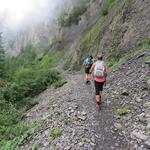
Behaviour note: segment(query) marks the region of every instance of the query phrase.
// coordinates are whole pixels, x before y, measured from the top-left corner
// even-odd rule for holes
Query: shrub
[[[54,83],[54,87],[57,88],[61,87],[68,82],[63,80],[58,80],[58,81]]]
[[[64,130],[55,130],[51,132],[50,136],[54,138],[60,137],[62,135],[62,131]]]
[[[123,109],[119,109],[117,112],[117,115],[122,116],[123,116],[129,113],[129,110],[126,108],[121,108]]]
[[[60,80],[61,80],[60,76],[58,72],[53,70],[39,70],[41,71],[37,71],[33,72],[33,77],[32,75],[30,79],[29,76],[30,78],[29,74],[27,74],[19,73],[18,78],[15,79],[16,82],[12,83],[9,84],[4,90],[4,96],[5,100],[6,100],[10,102],[19,102],[25,98],[28,97],[32,97],[38,94],[44,90],[45,90],[47,86],[59,81]],[[23,80],[18,80],[18,79],[22,79]],[[22,76],[23,74],[23,78]],[[24,70],[23,71],[24,73]]]
[[[117,0],[107,0],[107,2],[104,9],[103,8],[102,15],[104,16],[108,15],[109,11],[110,9],[111,11],[111,9],[116,1]]]
[[[0,144],[1,150],[17,150],[16,147],[16,142],[12,140],[7,140],[9,141],[4,141],[1,143]]]
[[[106,9],[104,9],[102,13],[103,16],[106,16],[108,14],[108,10]]]
[[[60,73],[58,71],[50,69],[53,65],[57,63],[62,56],[63,56],[64,52],[62,51],[57,52],[51,56],[46,55],[39,61],[37,58],[36,50],[32,47],[28,47],[27,51],[25,51],[15,58],[7,57],[5,65],[6,75],[6,79],[0,79],[0,140],[0,144],[1,150],[15,150],[18,143],[24,143],[33,132],[34,129],[29,131],[27,127],[26,127],[21,123],[22,115],[24,111],[29,109],[38,103],[32,99],[33,97],[41,92],[47,88],[47,86],[52,85],[56,82],[56,86],[60,86],[64,84],[63,80],[61,81]]]
[[[12,140],[16,137],[22,135],[23,132],[27,130],[27,127],[26,127],[20,123],[18,122],[20,122],[22,117],[21,112],[17,110],[15,106],[9,103],[3,102],[2,104],[1,102],[0,109],[0,137],[1,141],[6,140]],[[7,144],[10,145],[7,143],[11,143],[9,142],[5,142],[6,146]],[[1,142],[0,144],[1,146]]]
[[[29,98],[34,96],[45,90],[47,86],[51,85],[56,82],[57,82],[56,86],[60,86],[64,84],[61,80],[61,78],[59,72],[55,70],[50,70],[50,66],[51,68],[55,63],[59,61],[59,59],[63,56],[64,52],[65,51],[59,51],[50,56],[46,55],[39,61],[38,62],[36,56],[35,51],[36,50],[32,48],[31,50],[27,50],[27,52],[23,52],[23,54],[20,54],[16,59],[8,57],[7,64],[7,66],[6,64],[8,70],[7,74],[10,81],[10,82],[3,90],[4,99],[10,102],[17,103],[18,106],[24,106],[19,104],[26,104],[27,109],[28,109],[35,104],[36,104],[36,102],[30,103],[30,101],[26,99],[29,97]],[[36,64],[35,64],[31,62],[36,62]]]

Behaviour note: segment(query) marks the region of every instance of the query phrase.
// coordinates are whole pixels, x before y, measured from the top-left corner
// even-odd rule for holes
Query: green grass
[[[104,16],[108,15],[109,11],[110,11],[117,1],[118,0],[107,0],[106,4],[102,12],[103,17]]]
[[[143,52],[144,52],[146,47],[149,47],[149,39],[148,41],[144,41],[142,45],[141,43],[140,46],[134,49],[132,52],[128,53],[127,53],[123,55],[118,58],[112,57],[114,58],[109,58],[108,63],[109,66],[112,70],[118,68],[120,65],[124,64],[133,58],[137,55],[138,55]]]
[[[122,116],[123,116],[129,113],[129,110],[126,108],[121,108],[123,109],[118,109],[117,114],[117,115]]]
[[[150,103],[148,103],[144,104],[145,109],[146,108],[149,108],[150,110]]]
[[[28,109],[36,104],[37,103],[32,101],[32,97],[33,97],[41,92],[47,88],[47,86],[52,85],[56,82],[56,86],[59,87],[64,84],[64,81],[61,81],[60,73],[56,70],[50,68],[54,67],[63,56],[64,55],[64,51],[59,51],[50,56],[46,55],[39,61],[38,62],[37,57],[32,57],[31,58],[33,52],[32,48],[30,52],[29,49],[27,54],[26,52],[24,53],[19,55],[14,61],[13,57],[11,61],[10,57],[6,62],[9,64],[6,64],[7,71],[7,75],[9,83],[3,89],[3,95],[4,99],[10,102],[16,103],[16,101],[19,106],[27,106],[27,110]],[[28,54],[29,53],[31,53],[31,56]],[[26,57],[26,62],[25,60]],[[30,60],[33,59],[32,61]],[[37,63],[32,63],[35,62]],[[21,66],[19,65],[22,64]]]
[[[105,29],[112,21],[114,17],[116,17],[117,14],[120,10],[115,9],[114,11],[113,9],[117,3],[119,1],[117,0],[108,0],[106,3],[104,10],[102,11],[102,15],[100,17],[97,22],[85,36],[82,41],[80,45],[80,52],[79,50],[80,55],[84,55],[89,53],[93,53],[93,50],[97,49],[97,47],[99,47],[100,42],[103,37],[103,33]],[[110,15],[106,15],[110,12],[112,13]]]
[[[57,88],[61,87],[68,82],[64,80],[60,80],[58,81],[53,84],[55,88]]]
[[[44,68],[48,67],[46,68],[54,67],[64,55],[64,51],[62,50],[60,51],[59,51],[50,56],[46,55],[44,56],[40,62],[36,65],[36,69],[42,69],[44,66]]]
[[[139,122],[145,125],[146,125],[146,118],[144,117],[139,117]]]
[[[63,65],[63,69],[66,70],[70,68],[71,67],[72,59],[73,59],[71,55],[70,57],[67,57],[65,63]]]
[[[56,70],[52,69],[52,67],[54,68],[59,61],[64,55],[64,51],[59,51],[50,56],[45,55],[39,60],[36,53],[35,49],[30,47],[30,49],[28,49],[16,57],[12,57],[6,56],[5,66],[6,74],[4,79],[0,79],[0,150],[16,150],[17,145],[21,145],[27,142],[31,139],[35,132],[37,132],[39,125],[34,125],[29,127],[25,126],[22,122],[22,118],[25,111],[28,110],[38,103],[32,98],[37,95],[48,87],[52,85],[56,87],[60,87],[66,83],[61,77],[60,73]]]
[[[56,138],[61,136],[63,131],[63,130],[58,129],[60,130],[55,130],[51,132],[50,137]]]
[[[35,143],[32,147],[32,150],[40,150],[40,145],[36,144]]]
[[[146,56],[145,59],[145,61],[150,61],[150,56]]]
[[[0,148],[1,148],[0,150],[20,150],[16,148],[19,146],[25,145],[24,144],[29,142],[33,137],[34,133],[35,135],[37,131],[38,133],[39,128],[41,128],[44,124],[45,126],[46,121],[44,120],[42,121],[41,121],[34,123],[31,125],[27,127],[27,126],[25,127],[22,123],[18,122],[18,123],[20,126],[21,127],[24,129],[21,133],[17,135],[16,134],[12,134],[14,135],[9,137],[10,138],[1,139],[0,144]],[[20,130],[19,126],[16,126],[15,129],[13,125],[12,128],[14,128],[14,133],[20,132]],[[40,148],[36,145],[38,144],[34,145],[33,145],[32,149],[35,148],[33,149]]]
[[[18,111],[15,106],[15,105],[9,103],[3,102],[1,102],[0,109],[0,140],[1,138],[0,144],[1,150],[15,150],[17,142],[16,144],[15,138],[22,136],[28,129],[28,127],[27,127],[21,123],[22,115],[21,111]]]

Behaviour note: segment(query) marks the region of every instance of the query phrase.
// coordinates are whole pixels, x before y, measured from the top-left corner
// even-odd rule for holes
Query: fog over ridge
[[[6,48],[10,48],[11,43],[13,43],[15,38],[17,37],[15,36],[21,34],[19,33],[25,34],[32,29],[36,30],[35,29],[37,26],[48,23],[49,28],[51,28],[57,25],[58,21],[58,17],[65,9],[65,11],[69,8],[71,7],[78,2],[83,0],[35,0],[4,0],[6,1],[0,0],[0,30],[3,34],[3,36],[4,44]]]

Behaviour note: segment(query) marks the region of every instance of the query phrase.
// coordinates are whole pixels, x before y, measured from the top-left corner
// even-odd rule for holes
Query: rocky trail
[[[84,82],[84,78],[83,74],[67,74],[66,77],[67,83],[63,87],[56,89],[51,87],[42,93],[36,98],[40,103],[27,112],[25,121],[28,125],[37,122],[42,124],[24,145],[20,145],[19,150],[31,150],[35,144],[42,150],[112,150],[110,149],[119,150],[147,150],[150,146],[150,81],[150,68],[144,63],[147,52],[142,55],[138,56],[116,70],[111,72],[110,76],[104,89],[102,106],[99,110],[95,102],[94,87],[93,82],[87,86]],[[117,110],[125,107],[129,111],[126,115],[122,116],[117,115]],[[61,136],[54,138],[50,136],[52,131],[61,131]]]

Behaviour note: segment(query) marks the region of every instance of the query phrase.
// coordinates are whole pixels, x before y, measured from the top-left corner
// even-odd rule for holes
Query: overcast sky
[[[18,29],[25,25],[37,23],[42,21],[48,17],[53,17],[55,16],[57,12],[56,7],[60,6],[62,1],[63,0],[0,0],[0,16],[1,22],[5,28],[14,29]]]

